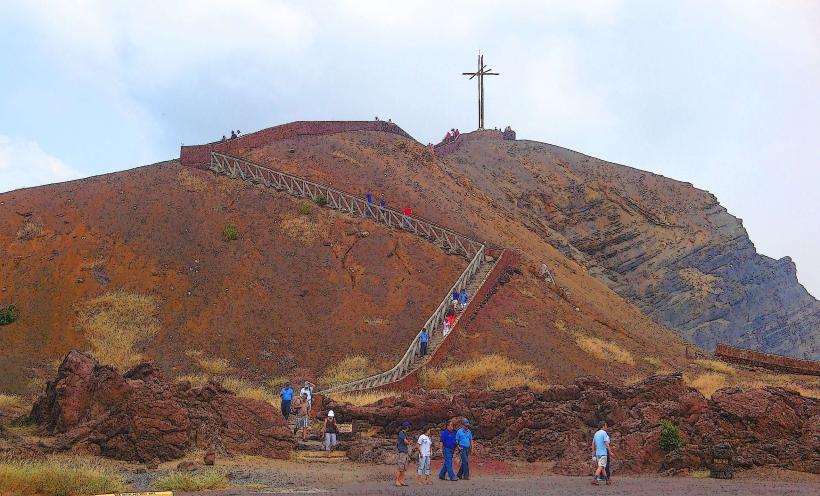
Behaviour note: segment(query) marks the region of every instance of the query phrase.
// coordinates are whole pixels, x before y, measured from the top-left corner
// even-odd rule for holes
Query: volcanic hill
[[[712,196],[681,183],[538,143],[506,140],[492,130],[468,134],[445,154],[438,154],[402,133],[355,129],[355,125],[335,132],[283,132],[268,140],[248,135],[231,143],[231,154],[360,195],[369,192],[396,208],[412,207],[414,214],[470,236],[520,251],[524,269],[504,281],[457,337],[447,359],[453,361],[494,352],[535,365],[548,383],[566,383],[589,373],[623,379],[684,367],[687,343],[673,330],[705,347],[720,341],[817,358],[819,304],[797,284],[791,262],[774,262],[757,255],[737,220],[727,214]],[[20,309],[19,321],[0,328],[1,388],[23,391],[25,378],[50,372],[51,362],[74,348],[89,349],[82,308],[95,298],[118,290],[155,297],[159,332],[142,340],[137,351],[174,375],[194,372],[201,357],[223,358],[237,375],[253,379],[283,376],[316,377],[347,355],[364,355],[380,370],[388,369],[404,350],[467,263],[408,233],[311,205],[276,191],[170,161],[114,174],[0,194],[0,304],[15,303]],[[222,240],[223,228],[234,223],[240,235],[236,241]],[[554,284],[536,275],[542,262],[550,268]],[[761,327],[739,333],[741,315]]]

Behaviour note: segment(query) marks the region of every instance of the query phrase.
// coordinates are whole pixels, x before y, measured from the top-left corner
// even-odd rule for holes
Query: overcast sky
[[[466,131],[476,128],[475,85],[460,74],[475,68],[477,50],[501,76],[486,79],[486,126],[512,125],[519,137],[552,143],[689,182],[714,193],[729,211],[742,219],[759,251],[776,259],[789,254],[797,262],[799,279],[815,296],[820,293],[820,1],[565,1],[512,2],[264,1],[116,1],[0,2],[0,191],[125,169],[178,156],[178,145],[211,141],[236,128],[246,132],[294,120],[391,118],[423,143],[436,140],[451,126]]]

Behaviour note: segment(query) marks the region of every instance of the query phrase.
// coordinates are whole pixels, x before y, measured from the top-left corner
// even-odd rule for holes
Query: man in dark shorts
[[[402,424],[398,434],[397,445],[397,456],[396,460],[397,466],[397,473],[395,481],[396,486],[405,486],[409,485],[404,482],[404,474],[407,469],[407,466],[409,462],[409,443],[407,435],[407,431],[411,425],[408,421],[404,421]]]

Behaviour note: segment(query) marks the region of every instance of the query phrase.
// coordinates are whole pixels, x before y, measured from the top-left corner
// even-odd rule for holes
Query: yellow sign
[[[352,433],[353,431],[353,424],[351,423],[343,423],[338,425],[339,433]]]
[[[95,496],[173,496],[173,491],[160,491],[158,492],[150,491],[148,492],[130,492],[116,493],[112,493],[97,495]]]

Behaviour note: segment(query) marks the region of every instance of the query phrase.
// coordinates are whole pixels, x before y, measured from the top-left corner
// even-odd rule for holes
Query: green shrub
[[[317,205],[321,207],[323,207],[328,204],[328,200],[325,196],[320,194],[314,199]]]
[[[663,451],[668,452],[674,451],[680,449],[683,445],[683,437],[678,427],[668,420],[661,420],[660,447]]]
[[[235,224],[229,223],[224,228],[222,233],[222,237],[224,241],[228,241],[237,240],[239,235],[238,229]]]
[[[12,304],[5,307],[0,308],[0,325],[4,325],[9,324],[17,320],[18,316],[18,311],[15,305]]]
[[[311,205],[308,201],[304,201],[299,203],[298,212],[303,215],[307,215],[310,214],[311,210]]]

